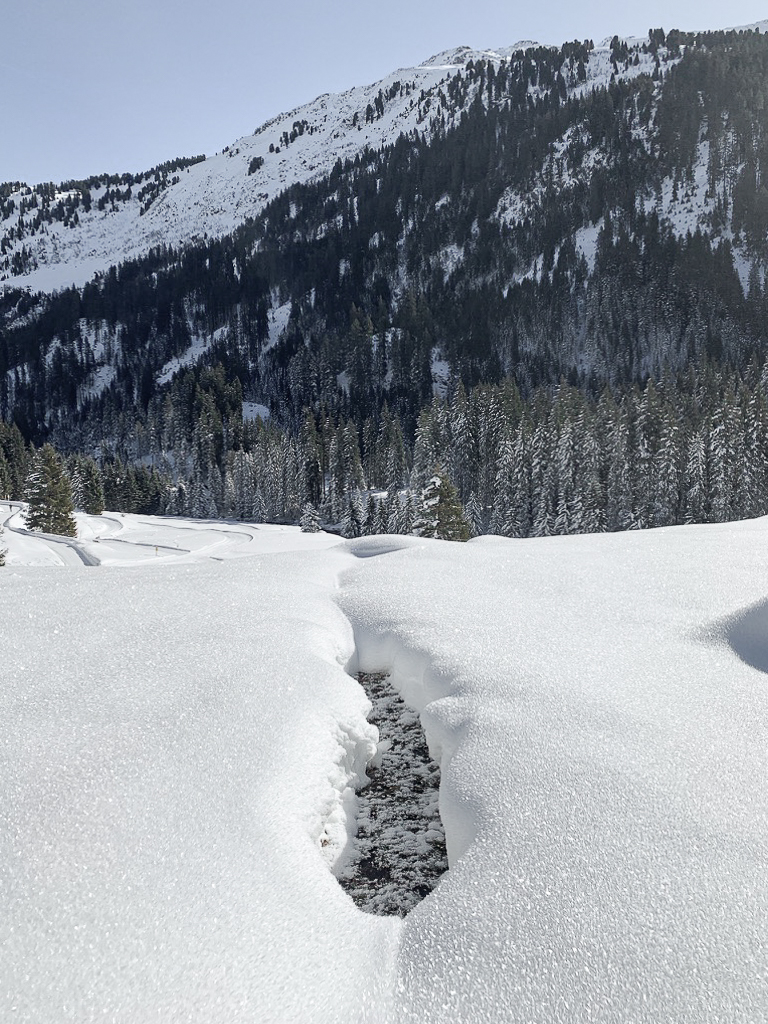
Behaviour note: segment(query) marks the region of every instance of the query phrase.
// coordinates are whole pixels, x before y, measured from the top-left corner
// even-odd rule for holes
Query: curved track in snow
[[[78,538],[57,537],[27,530],[24,520],[24,505],[19,502],[0,502],[0,523],[5,529],[3,544],[7,549],[7,565],[105,566],[207,560],[221,561],[240,557],[295,549],[300,534],[296,528],[261,524],[257,525],[203,520],[198,521],[110,512],[97,516],[77,513]],[[327,547],[330,540],[324,534],[316,546]]]
[[[30,531],[23,524],[23,512],[24,506],[20,503],[9,502],[0,506],[0,516],[5,533],[6,545],[9,549],[9,562],[31,559],[33,564],[81,565],[92,567],[100,565],[100,559],[86,549],[76,539]],[[9,534],[13,535],[12,542]]]

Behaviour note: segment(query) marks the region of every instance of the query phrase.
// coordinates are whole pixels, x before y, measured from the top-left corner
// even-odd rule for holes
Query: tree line
[[[307,409],[297,434],[270,422],[242,422],[242,407],[231,400],[222,412],[212,395],[198,403],[198,418],[189,442],[163,448],[164,430],[128,460],[103,452],[100,461],[84,456],[59,457],[50,446],[28,448],[16,426],[0,425],[0,492],[13,499],[32,500],[42,452],[49,463],[55,458],[72,494],[72,506],[97,514],[104,507],[125,511],[278,522],[318,521],[349,536],[380,532],[410,533],[424,523],[427,485],[455,496],[471,533],[522,537],[618,530],[737,519],[764,514],[768,508],[768,367],[754,360],[743,374],[707,359],[626,390],[606,387],[591,395],[565,382],[524,396],[513,379],[465,390],[460,380],[448,397],[436,397],[421,412],[412,444],[407,440],[398,417],[385,407],[379,420],[356,421]],[[220,385],[226,378],[222,367],[215,375]]]

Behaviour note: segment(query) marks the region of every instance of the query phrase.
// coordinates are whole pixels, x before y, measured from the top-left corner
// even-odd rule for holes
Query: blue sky
[[[520,4],[504,0],[384,0],[376,5],[365,0],[284,0],[269,4],[256,0],[23,0],[3,0],[0,63],[0,180],[57,181],[103,172],[138,171],[175,156],[214,153],[274,115],[326,93],[373,81],[394,69],[416,63],[441,50],[463,44],[479,47],[507,46],[523,38],[555,43],[575,38],[598,40],[611,34],[644,34],[649,27],[711,28],[750,23],[768,16],[768,7],[746,0],[722,4],[651,0],[628,8],[601,1],[583,6],[558,0],[543,4]]]

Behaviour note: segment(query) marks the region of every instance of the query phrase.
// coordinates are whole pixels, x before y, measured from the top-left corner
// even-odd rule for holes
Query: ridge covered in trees
[[[401,136],[393,146],[338,163],[328,178],[292,187],[233,235],[152,253],[53,297],[8,290],[0,297],[0,416],[16,425],[23,444],[51,442],[64,453],[86,455],[97,462],[107,507],[297,521],[307,506],[352,532],[413,528],[421,493],[436,465],[445,467],[475,531],[521,536],[732,518],[765,512],[765,346],[768,203],[766,199],[768,39],[756,33],[687,33],[652,30],[647,43],[631,47],[616,37],[611,45],[612,81],[589,89],[590,42],[520,51],[502,62],[476,61],[419,100],[435,129]],[[269,409],[268,422],[243,420],[243,399]]]

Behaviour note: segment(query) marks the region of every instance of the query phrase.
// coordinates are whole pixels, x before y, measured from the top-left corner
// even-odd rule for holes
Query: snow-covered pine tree
[[[372,535],[376,533],[378,511],[377,513],[377,502],[372,492],[370,492],[368,498],[365,509],[364,532],[366,536]]]
[[[680,431],[677,421],[670,415],[663,420],[658,450],[654,458],[654,492],[653,521],[656,526],[670,525],[678,522],[682,503],[681,498],[682,456],[680,446]]]
[[[51,534],[74,537],[77,533],[70,482],[59,457],[51,445],[47,444],[34,454],[31,470],[27,479],[24,498],[28,505],[26,520],[28,528]]]
[[[83,481],[78,457],[75,457],[69,461],[70,476],[73,505],[76,510],[84,511],[84,492]]]
[[[710,516],[709,465],[708,450],[708,435],[703,428],[695,431],[688,440],[684,478],[684,523],[700,523],[709,522]]]
[[[412,478],[412,486],[417,489],[422,488],[432,475],[432,470],[435,465],[443,465],[443,460],[448,448],[448,431],[446,410],[444,401],[435,397],[431,406],[423,409],[419,415],[415,436]]]
[[[342,516],[341,525],[342,535],[346,538],[350,539],[362,536],[363,532],[365,517],[365,513],[360,493],[356,491],[349,495]]]
[[[606,528],[610,531],[618,531],[628,529],[632,523],[633,501],[633,464],[631,459],[629,430],[626,413],[617,410],[607,431],[606,446],[606,461],[608,468],[606,487]]]
[[[104,509],[104,493],[101,473],[98,466],[92,458],[75,454],[67,460],[67,469],[71,484],[73,504],[75,509],[93,515],[100,515]]]
[[[187,514],[188,508],[188,497],[186,485],[181,480],[177,485],[169,488],[165,510],[166,514],[176,516],[183,516]]]
[[[444,469],[439,465],[433,468],[433,473],[421,492],[420,506],[413,528],[413,533],[418,536],[455,541],[469,541],[471,532],[455,487]]]
[[[475,460],[475,447],[470,430],[467,397],[463,384],[459,382],[449,409],[450,437],[450,444],[448,456],[450,477],[456,481],[457,488],[460,493],[465,494],[471,489],[470,479]]]
[[[399,524],[399,528],[398,532],[407,535],[412,533],[416,519],[418,500],[416,496],[407,490],[401,504],[402,510],[402,516]]]
[[[515,453],[512,440],[509,436],[504,436],[501,441],[498,454],[490,530],[493,534],[510,537],[521,536],[521,525],[516,514],[518,501],[517,486],[517,468],[515,462]]]
[[[385,500],[381,500],[377,502],[376,523],[376,527],[372,532],[379,534],[387,534],[389,531],[389,519],[388,515],[387,504]]]
[[[192,480],[189,493],[188,505],[189,513],[193,518],[206,519],[216,518],[218,514],[217,507],[211,492],[208,481],[208,474],[201,475],[195,474]],[[218,471],[215,466],[210,469]]]
[[[235,487],[233,475],[231,470],[228,466],[224,474],[224,483],[223,504],[221,510],[222,515],[226,518],[236,518],[236,506]]]
[[[601,473],[601,452],[594,419],[590,423],[582,413],[577,424],[577,432],[576,472],[579,509],[577,528],[578,532],[587,533],[602,532],[605,528],[605,496]]]
[[[316,506],[321,497],[323,488],[322,453],[322,442],[318,434],[314,416],[310,409],[306,409],[298,443],[298,454],[299,468],[303,481],[303,489],[307,496],[307,501]]]
[[[531,444],[532,476],[532,497],[533,520],[531,531],[533,536],[539,537],[553,535],[555,528],[556,475],[552,454],[551,424],[540,423],[535,429]]]
[[[394,418],[388,425],[386,460],[386,475],[385,484],[388,491],[399,491],[406,477],[408,460],[401,426],[398,418]]]
[[[480,536],[485,532],[484,513],[481,505],[476,495],[473,490],[465,507],[465,517],[471,527],[472,531],[475,536]]]
[[[320,531],[321,527],[320,515],[312,503],[308,502],[304,506],[299,522],[299,524],[302,532],[309,533],[315,533]]]
[[[391,534],[396,534],[400,532],[401,510],[401,504],[398,489],[393,486],[388,492],[386,503],[386,530],[384,532]]]
[[[254,495],[253,462],[251,455],[240,449],[230,453],[228,460],[228,470],[225,479],[225,503],[229,499],[232,503],[234,516],[239,519],[248,519],[252,515]]]
[[[330,502],[330,514],[333,520],[338,521],[344,510],[344,496],[347,488],[346,469],[344,454],[344,437],[343,428],[339,426],[331,441],[329,453],[329,483],[328,494]]]
[[[576,465],[575,452],[575,440],[571,420],[566,418],[555,444],[554,461],[557,500],[554,524],[554,531],[558,536],[576,532],[578,528],[575,522],[576,502],[574,479]]]
[[[82,493],[83,511],[91,515],[100,515],[104,510],[104,493],[101,473],[97,464],[92,458],[84,457],[79,460],[79,465],[82,483]]]
[[[265,501],[260,490],[257,489],[254,494],[253,499],[251,514],[252,521],[256,523],[263,523],[267,521],[267,513]]]
[[[712,461],[713,471],[711,480],[712,490],[712,509],[714,522],[724,522],[738,517],[735,506],[735,499],[737,487],[737,478],[743,462],[743,439],[744,433],[741,415],[735,396],[729,386],[722,403],[715,416],[711,438]]]

